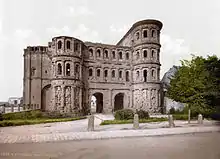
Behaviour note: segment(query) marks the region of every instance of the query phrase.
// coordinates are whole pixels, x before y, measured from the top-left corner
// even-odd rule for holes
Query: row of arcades
[[[159,49],[151,48],[146,48],[137,50],[133,53],[133,57],[132,58],[132,53],[128,50],[124,51],[112,49],[113,50],[108,49],[94,48],[90,48],[89,51],[89,58],[92,59],[98,59],[103,60],[101,59],[108,60],[117,60],[121,61],[126,60],[132,60],[130,59],[137,60],[142,59],[155,60],[159,60]]]
[[[149,39],[151,39],[160,40],[158,39],[159,37],[159,31],[153,28],[152,29],[144,28],[142,29],[140,29],[135,32],[134,36],[133,40],[134,38],[134,41],[142,40],[147,39],[145,40]]]
[[[152,81],[150,80],[156,81],[160,79],[159,74],[160,70],[154,67],[148,68],[142,68],[132,71],[128,69],[122,68],[113,68],[115,69],[107,68],[99,68],[89,67],[87,70],[89,80],[103,81],[124,81],[129,82],[133,81],[138,82],[143,82]],[[69,61],[66,61],[62,63],[61,62],[57,62],[56,67],[56,72],[55,70],[56,75],[54,76],[58,76],[75,77],[80,78],[80,68],[81,70],[79,63],[73,63]]]
[[[120,68],[112,68],[114,69],[108,68],[89,68],[88,72],[89,74],[89,80],[101,81],[105,80],[110,81],[121,82],[119,81],[128,82],[143,82],[156,81],[160,80],[160,75],[159,77],[160,70],[153,67],[151,68],[142,67],[144,68],[137,69],[132,71],[128,69]]]

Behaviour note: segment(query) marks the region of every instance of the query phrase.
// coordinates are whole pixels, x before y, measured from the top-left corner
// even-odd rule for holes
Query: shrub
[[[175,112],[176,112],[174,107],[171,107],[169,111],[169,114],[175,114]]]
[[[3,120],[10,120],[25,119],[34,119],[42,117],[42,112],[39,110],[30,110],[32,111],[28,111],[16,112],[3,114]]]
[[[148,119],[149,117],[149,113],[146,111],[142,110],[138,110],[136,113],[138,114],[140,120],[141,119]]]
[[[1,112],[0,113],[0,121],[4,120],[3,119],[3,116]]]
[[[115,116],[114,114],[116,120],[126,120],[133,119],[134,115],[134,112],[130,109],[121,109],[123,110],[119,110],[115,112]]]

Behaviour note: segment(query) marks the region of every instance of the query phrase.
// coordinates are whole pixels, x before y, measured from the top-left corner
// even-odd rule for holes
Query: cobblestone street
[[[161,158],[166,159],[218,159],[220,158],[219,144],[220,142],[220,133],[202,133],[198,134],[178,135],[171,136],[138,138],[122,139],[101,140],[79,141],[72,141],[47,143],[23,144],[0,144],[0,159],[21,159],[25,158],[36,159],[91,159],[113,159],[117,158],[124,159],[135,159],[133,158],[144,159],[146,158],[155,159]]]

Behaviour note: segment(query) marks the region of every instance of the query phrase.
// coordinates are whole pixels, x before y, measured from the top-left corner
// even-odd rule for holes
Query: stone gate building
[[[160,33],[162,26],[162,22],[155,20],[143,20],[135,23],[119,42],[115,45],[88,42],[84,42],[73,37],[61,36],[52,38],[52,41],[48,43],[48,46],[28,46],[24,51],[24,89],[23,94],[24,100],[24,104],[39,106],[43,110],[54,111],[58,111],[66,113],[76,113],[82,110],[86,110],[90,109],[91,97],[96,96],[96,113],[110,113],[117,110],[125,108],[146,110],[152,113],[156,113],[160,112],[162,107],[161,102],[163,97],[161,96],[160,71]]]

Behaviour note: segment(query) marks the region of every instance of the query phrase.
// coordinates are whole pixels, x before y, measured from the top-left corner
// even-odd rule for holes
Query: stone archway
[[[47,85],[42,89],[41,94],[41,110],[44,111],[49,109],[50,100],[51,88],[51,84]]]
[[[96,100],[92,101],[95,106],[94,105],[95,109],[95,112],[98,113],[102,113],[103,111],[103,94],[101,93],[94,93],[92,97],[96,98],[94,99]]]
[[[119,93],[115,95],[114,102],[114,111],[120,110],[124,108],[124,93]]]

